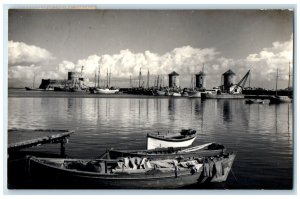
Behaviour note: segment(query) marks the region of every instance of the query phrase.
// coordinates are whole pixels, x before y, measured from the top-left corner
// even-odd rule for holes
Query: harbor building
[[[205,79],[206,74],[202,71],[201,71],[195,75],[196,83],[196,85],[195,85],[197,89],[202,90],[206,88],[206,77]]]
[[[82,76],[82,73],[78,72],[68,72],[68,79],[59,80],[55,79],[42,79],[41,83],[39,87],[41,89],[53,89],[58,91],[62,90],[63,91],[67,91],[77,89],[87,89],[90,85],[89,79],[85,77]]]
[[[230,87],[232,87],[235,83],[236,78],[236,74],[231,70],[230,69],[224,73],[223,74],[222,76],[223,80],[223,84],[221,90],[222,88],[222,92],[227,93],[231,92],[230,91]]]
[[[179,86],[179,74],[174,71],[172,73],[168,74],[169,78],[169,88],[178,88]]]

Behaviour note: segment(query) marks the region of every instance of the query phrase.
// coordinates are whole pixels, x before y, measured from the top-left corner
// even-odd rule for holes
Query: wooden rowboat
[[[59,186],[59,184],[68,184],[69,188],[100,188],[145,189],[181,188],[190,185],[211,182],[225,182],[235,158],[235,154],[224,154],[220,156],[205,158],[198,158],[196,157],[179,161],[175,159],[162,160],[158,161],[149,160],[140,158],[139,163],[137,162],[137,158],[127,159],[119,160],[109,160],[63,159],[28,157],[28,170],[33,177],[46,181],[54,186]],[[213,169],[210,176],[205,165],[207,160],[215,162],[217,170]]]
[[[161,148],[146,150],[119,150],[111,149],[109,150],[100,157],[102,158],[115,159],[125,157],[145,157],[149,159],[159,159],[178,158],[199,157],[203,156],[205,157],[210,156],[214,156],[222,154],[225,150],[224,146],[216,143],[205,143],[207,144],[197,145],[199,146],[180,148],[182,147],[176,148],[171,147],[167,148]]]
[[[182,131],[178,134],[166,133],[168,134],[162,134],[158,132],[156,133],[147,134],[147,149],[163,148],[174,147],[187,147],[191,145],[193,145],[192,144],[196,138],[196,131],[191,129],[182,129]]]

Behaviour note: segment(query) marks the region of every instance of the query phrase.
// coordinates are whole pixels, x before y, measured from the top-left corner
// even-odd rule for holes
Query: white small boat
[[[105,88],[95,88],[94,91],[94,93],[99,94],[114,94],[119,92],[119,89],[115,89]]]
[[[192,144],[196,138],[196,131],[191,129],[184,129],[178,134],[168,133],[162,134],[158,132],[156,133],[147,134],[147,150],[152,149],[160,148],[177,147],[187,147],[191,145],[193,145]]]
[[[177,97],[181,97],[181,94],[176,92],[175,91],[172,95],[172,96]]]

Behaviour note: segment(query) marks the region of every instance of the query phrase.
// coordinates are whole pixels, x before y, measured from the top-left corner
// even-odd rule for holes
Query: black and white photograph
[[[14,7],[8,9],[7,54],[7,110],[7,140],[6,159],[7,169],[5,185],[8,190],[120,190],[173,190],[232,190],[295,190],[294,93],[295,10],[291,7],[268,9],[192,9],[146,9],[106,9],[92,6],[72,7],[62,6],[53,7]]]

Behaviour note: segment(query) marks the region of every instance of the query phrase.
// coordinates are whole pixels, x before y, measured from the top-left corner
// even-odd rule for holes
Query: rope
[[[239,183],[234,173],[233,168],[230,169],[232,170],[230,170],[236,182]]]
[[[29,176],[31,176],[30,168],[31,170],[30,165],[31,156],[27,156],[26,159],[26,171]]]
[[[97,159],[101,159],[105,156],[103,155],[107,155],[108,152],[109,154],[109,149],[106,149],[106,151],[100,155],[95,158]]]

